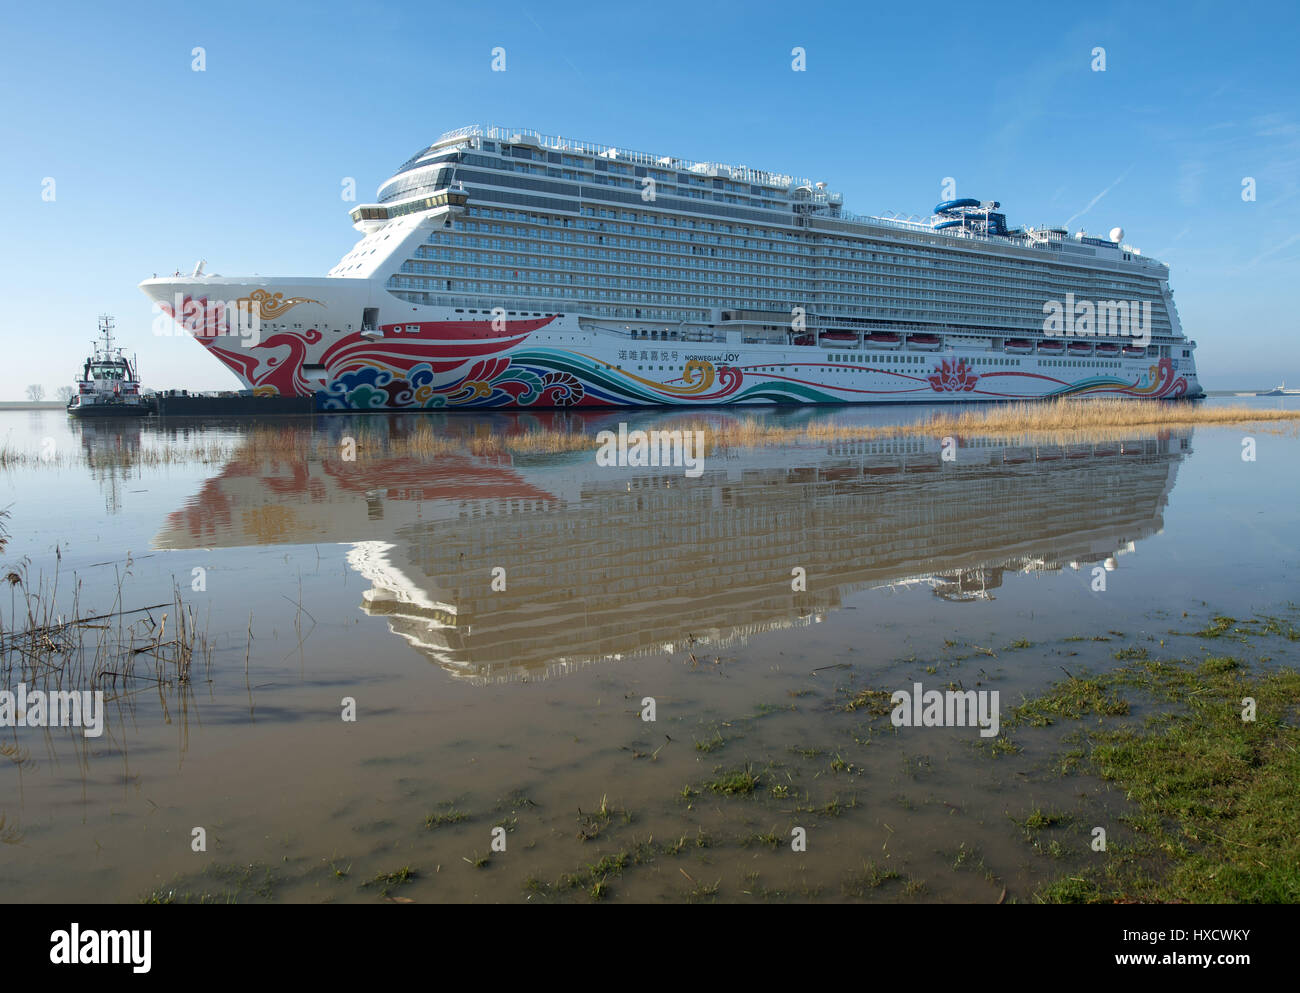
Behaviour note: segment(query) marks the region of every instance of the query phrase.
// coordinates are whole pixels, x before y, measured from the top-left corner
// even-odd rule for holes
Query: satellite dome
[[[1109,233],[1109,237],[1112,242],[1118,244],[1123,240],[1124,234],[1123,228],[1118,226],[1111,229]]]

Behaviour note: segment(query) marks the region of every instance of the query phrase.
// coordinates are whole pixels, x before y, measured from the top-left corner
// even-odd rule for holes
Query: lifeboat
[[[1146,347],[1131,345],[1126,345],[1123,349],[1123,355],[1126,357],[1144,357],[1147,353]]]
[[[941,343],[940,339],[937,335],[921,334],[908,335],[908,344],[915,347],[929,349],[936,349],[940,347]]]
[[[1112,356],[1119,354],[1120,348],[1119,344],[1109,343],[1100,343],[1096,345],[1096,351],[1097,355]]]
[[[855,332],[841,331],[829,331],[821,333],[821,339],[825,341],[844,342],[852,342],[857,340],[857,335]]]
[[[1053,340],[1047,341],[1040,341],[1037,346],[1040,353],[1056,355],[1061,354],[1065,351],[1065,346],[1064,342]]]
[[[793,339],[793,344],[797,346],[810,346],[815,343],[813,335],[809,334],[803,334]]]
[[[1085,342],[1071,342],[1068,347],[1069,353],[1075,355],[1087,355],[1092,353],[1092,345]]]
[[[901,344],[902,339],[900,334],[889,332],[872,332],[866,336],[866,341],[874,345],[883,346],[891,346],[895,347]]]
[[[1005,352],[1021,354],[1033,351],[1033,343],[1028,339],[1007,339],[1004,345]]]

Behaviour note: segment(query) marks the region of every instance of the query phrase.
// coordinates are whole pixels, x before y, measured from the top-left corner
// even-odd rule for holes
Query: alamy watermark
[[[626,422],[619,424],[618,431],[602,430],[595,436],[599,446],[596,455],[596,465],[604,467],[650,467],[671,466],[684,467],[686,477],[697,478],[703,473],[704,432],[700,430],[646,431],[639,430],[629,431]]]
[[[103,691],[56,691],[28,690],[25,683],[20,682],[16,691],[0,690],[0,727],[82,727],[85,737],[98,737],[103,734]]]
[[[1064,302],[1048,299],[1043,305],[1044,321],[1043,332],[1050,337],[1131,337],[1138,346],[1145,347],[1150,344],[1152,323],[1150,301],[1100,300],[1095,302],[1088,300],[1076,300],[1072,292],[1066,294]]]
[[[896,727],[957,727],[980,726],[980,737],[996,737],[1000,729],[999,691],[973,690],[923,690],[922,683],[915,683],[912,690],[898,690],[891,694],[891,723]]]
[[[203,338],[233,336],[246,340],[250,346],[256,346],[261,338],[261,306],[259,301],[243,298],[233,301],[211,300],[198,300],[176,293],[174,304],[154,303],[152,332],[157,336],[168,336],[180,332]]]
[[[111,930],[89,929],[83,931],[75,921],[67,930],[56,930],[51,933],[50,962],[55,965],[68,964],[130,965],[134,974],[148,973],[151,968],[151,944],[152,932],[148,930]]]

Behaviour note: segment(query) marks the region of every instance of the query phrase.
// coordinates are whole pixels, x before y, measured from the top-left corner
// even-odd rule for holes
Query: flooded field
[[[13,901],[650,901],[713,900],[1027,901],[1096,864],[1095,827],[1121,851],[1144,829],[1125,790],[1070,763],[1070,728],[1016,709],[1064,680],[1156,658],[1197,664],[1229,654],[1269,672],[1297,663],[1300,443],[1294,426],[1194,427],[1044,444],[1015,439],[906,437],[710,449],[695,476],[678,467],[600,466],[592,452],[411,455],[397,443],[418,430],[467,441],[486,433],[652,429],[679,416],[659,413],[329,417],[241,422],[70,422],[62,412],[0,412],[0,445],[40,457],[1,470],[4,684],[103,690],[102,735],[71,727],[0,727],[0,885]],[[893,726],[890,694],[915,688],[995,693],[1001,721],[981,726]],[[720,428],[755,415],[777,426],[892,422],[895,409],[697,413]],[[86,639],[116,661],[95,676],[54,667]],[[19,638],[35,600],[46,610],[44,643]],[[1294,399],[1248,401],[1270,411]]]

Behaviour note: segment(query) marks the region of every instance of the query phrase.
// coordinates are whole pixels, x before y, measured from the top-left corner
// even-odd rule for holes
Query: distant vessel
[[[68,402],[67,411],[76,416],[131,416],[148,414],[153,409],[149,399],[141,394],[140,385],[133,363],[127,360],[113,340],[114,318],[102,314],[99,318],[100,338],[92,343],[92,354],[85,360],[82,377],[77,384],[77,391]]]
[[[1254,395],[1261,396],[1289,396],[1300,395],[1300,389],[1287,389],[1284,380],[1281,384],[1268,391],[1259,391]]]
[[[350,210],[361,239],[325,277],[223,278],[203,271],[144,280],[141,289],[256,395],[313,397],[319,410],[349,410],[980,401],[1075,396],[1163,399],[1201,397],[1192,341],[1183,332],[1164,265],[1124,243],[1121,227],[1102,239],[1059,227],[1009,228],[997,200],[947,199],[926,220],[851,215],[825,184],[763,170],[647,153],[516,129],[472,126],[447,133],[412,157],[379,189],[377,201]]]

